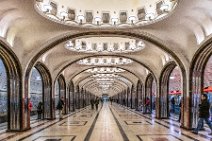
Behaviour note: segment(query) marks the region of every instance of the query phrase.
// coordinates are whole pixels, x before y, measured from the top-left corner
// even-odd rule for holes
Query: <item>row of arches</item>
[[[6,76],[6,85],[3,85],[7,88],[6,90],[7,96],[6,100],[7,108],[8,130],[12,131],[15,130],[24,130],[30,127],[30,112],[27,108],[32,95],[25,94],[28,88],[30,84],[26,83],[25,86],[26,91],[22,89],[22,71],[20,63],[17,58],[15,54],[10,50],[4,42],[1,42],[0,55],[0,59],[5,69],[4,69]],[[55,111],[56,99],[62,95],[64,96],[67,103],[69,103],[68,107],[65,108],[64,112],[67,113],[74,110],[76,108],[80,108],[89,103],[85,101],[85,94],[79,95],[79,94],[85,91],[77,89],[74,93],[74,87],[71,83],[66,86],[65,79],[60,76],[58,77],[59,89],[60,89],[58,93],[51,87],[55,85],[55,82],[53,85],[50,73],[46,67],[40,63],[37,63],[34,67],[40,75],[42,83],[42,89],[40,90],[44,95],[40,96],[42,101],[45,102],[44,109],[44,118],[49,119],[55,118]],[[168,118],[168,101],[161,101],[161,99],[167,99],[168,85],[168,79],[170,75],[172,70],[177,66],[174,61],[169,63],[164,69],[161,74],[159,81],[157,82],[153,74],[147,80],[145,84],[146,89],[143,91],[142,87],[138,87],[136,92],[136,88],[130,88],[125,91],[126,92],[125,97],[127,97],[126,101],[127,101],[126,105],[132,108],[138,108],[138,101],[142,100],[142,96],[146,97],[150,97],[151,101],[155,98],[156,106],[159,109],[156,109],[156,117],[161,118]],[[198,104],[199,96],[203,92],[204,72],[206,65],[208,61],[211,56],[211,44],[208,40],[198,51],[194,58],[190,68],[190,78],[188,83],[186,77],[184,70],[181,70],[182,80],[182,90],[184,101],[183,113],[191,113],[195,109]],[[184,122],[186,127],[191,127],[196,124],[195,120],[198,114],[193,114],[190,118],[194,119],[189,121],[187,117],[183,114],[183,120],[188,120]],[[151,88],[153,77],[157,86],[156,98],[151,96]],[[139,93],[144,93],[145,94],[139,97]],[[131,90],[131,99],[129,95]],[[57,93],[56,95],[51,94],[53,93]],[[191,85],[189,87],[185,84]],[[69,94],[66,93],[68,89]],[[167,110],[160,110],[165,108]],[[189,88],[189,92],[188,90],[185,88]],[[133,96],[137,93],[137,96]],[[131,101],[137,101],[134,103]],[[30,73],[33,75],[33,72]]]

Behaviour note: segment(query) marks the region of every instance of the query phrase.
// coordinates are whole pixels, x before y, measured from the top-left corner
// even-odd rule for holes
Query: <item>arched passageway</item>
[[[204,82],[204,87],[203,92],[206,93],[207,93],[208,97],[208,99],[211,106],[212,104],[212,56],[210,56],[209,60],[207,62],[204,72],[204,79],[203,84]],[[212,121],[212,108],[210,108],[210,121]]]
[[[35,119],[36,119],[35,115],[39,114],[37,113],[40,107],[41,108],[43,109],[43,103],[44,105],[43,96],[44,96],[43,89],[43,79],[39,71],[34,67],[32,70],[32,72],[30,78],[30,88],[29,92],[31,93],[29,94],[30,100],[30,104],[32,104],[28,106],[33,106],[30,109],[30,118],[32,122],[32,118]],[[42,113],[42,116],[38,118],[40,118],[43,119],[44,117]],[[43,113],[45,112],[41,112]]]
[[[170,97],[169,94],[169,88],[170,78],[171,74],[176,66],[177,66],[175,62],[169,62],[163,69],[161,75],[160,74],[159,87],[159,95],[160,99],[159,108],[160,114],[160,118],[169,118],[170,115],[169,104],[170,99],[168,98]]]
[[[169,116],[171,116],[171,118],[175,120],[179,120],[179,118],[181,110],[180,103],[182,99],[182,82],[181,78],[182,78],[180,70],[178,66],[176,66],[172,71],[169,78],[169,93],[168,91],[169,97],[168,96],[169,102]]]
[[[44,119],[52,119],[53,117],[52,91],[52,82],[50,73],[46,67],[42,63],[38,62],[32,70],[31,76],[30,79],[30,91],[29,89],[30,94],[29,94],[31,105],[32,103],[32,107],[30,115],[34,115],[40,113],[39,111],[41,110],[41,118]]]
[[[208,40],[208,41],[203,44],[195,54],[191,63],[190,72],[189,88],[190,90],[189,96],[190,98],[187,104],[188,104],[191,109],[190,112],[190,117],[189,115],[190,121],[188,124],[189,124],[191,128],[195,128],[197,125],[198,118],[198,114],[200,99],[201,94],[205,93],[204,92],[204,86],[208,85],[210,83],[204,75],[207,76],[211,76],[208,73],[209,70],[209,73],[211,68],[206,67],[209,66],[210,66],[210,60],[212,53],[212,46],[211,39]]]

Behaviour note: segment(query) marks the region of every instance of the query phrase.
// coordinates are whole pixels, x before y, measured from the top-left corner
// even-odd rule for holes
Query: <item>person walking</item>
[[[175,101],[174,97],[172,97],[171,102],[172,108],[172,112],[175,113]]]
[[[198,132],[202,125],[203,125],[203,122],[204,120],[209,127],[211,131],[211,133],[208,134],[211,135],[212,135],[212,126],[211,122],[209,120],[209,115],[210,117],[209,111],[210,105],[207,98],[208,98],[207,95],[208,94],[202,94],[201,97],[201,104],[199,104],[199,120],[196,128],[192,131],[194,134],[198,134]]]
[[[96,110],[98,110],[99,98],[97,97],[96,96],[95,103]]]
[[[103,98],[100,98],[101,106],[102,108],[103,104]]]
[[[151,113],[150,105],[150,101],[149,97],[147,97],[145,103],[145,112],[146,114],[148,109],[148,113]]]
[[[91,106],[92,111],[94,108],[94,100],[93,98],[90,100]]]
[[[183,111],[182,107],[183,107],[182,103],[183,105],[183,97],[182,97],[179,104],[180,109],[179,113],[179,117],[178,122],[182,121],[181,120],[181,114]]]
[[[58,102],[57,107],[57,108],[59,111],[59,119],[63,119],[62,115],[62,111],[65,104],[63,98],[64,97],[61,97]]]
[[[29,101],[28,108],[30,112],[32,111],[33,107],[32,101]]]
[[[36,119],[41,119],[41,116],[43,112],[43,106],[42,102],[39,102],[37,108],[38,118]]]
[[[113,101],[113,100],[114,99],[110,97],[109,99],[111,103],[111,106]]]

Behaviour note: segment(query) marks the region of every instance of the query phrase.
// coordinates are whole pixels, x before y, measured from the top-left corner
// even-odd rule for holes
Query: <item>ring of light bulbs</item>
[[[104,56],[106,57],[92,57],[83,59],[78,61],[77,63],[81,65],[89,65],[102,66],[106,66],[121,65],[125,65],[133,63],[134,62],[130,59],[121,57],[108,57]]]
[[[112,15],[109,20],[109,23],[105,23],[104,24],[102,15],[98,13],[103,13],[103,11],[96,11],[95,17],[93,17],[92,22],[87,22],[85,12],[78,9],[74,10],[74,15],[73,13],[69,13],[67,9],[74,9],[76,8],[68,7],[64,8],[64,6],[60,7],[61,5],[52,6],[50,0],[35,0],[35,7],[38,12],[43,16],[53,21],[63,24],[72,26],[91,27],[128,27],[145,25],[150,24],[161,19],[165,17],[174,10],[177,4],[178,0],[158,0],[158,4],[160,1],[161,3],[159,7],[159,12],[157,9],[153,9],[151,5],[147,6],[144,7],[145,11],[144,16],[143,18],[139,18],[139,14],[131,13],[133,12],[129,11],[126,12],[130,14],[125,16],[127,16],[127,21],[123,23],[120,19],[119,15],[114,15],[114,12],[115,13],[119,13],[122,11],[118,12],[115,12],[115,10],[112,14],[110,11],[109,15]],[[73,14],[75,18],[68,16],[72,14],[73,17]],[[77,13],[78,10],[82,13]],[[55,10],[57,11],[55,12],[51,12]],[[136,12],[138,13],[140,12],[138,11]],[[77,14],[75,15],[76,12]]]
[[[95,78],[93,80],[97,82],[99,88],[106,90],[107,89],[108,91],[110,87],[114,84],[116,79],[120,77],[120,76],[114,73],[102,74],[103,73],[98,73],[91,76],[91,78]]]
[[[91,73],[118,73],[126,71],[120,68],[112,67],[101,67],[99,68],[94,68],[86,70],[86,72]]]
[[[144,42],[140,40],[141,41],[135,41],[135,40],[131,42],[120,42],[104,43],[98,42],[100,43],[91,43],[87,42],[80,40],[82,41],[75,41],[70,40],[65,44],[65,48],[69,49],[69,50],[78,52],[93,53],[99,53],[97,52],[106,53],[111,53],[109,52],[118,53],[126,53],[139,51],[145,48],[145,46]]]

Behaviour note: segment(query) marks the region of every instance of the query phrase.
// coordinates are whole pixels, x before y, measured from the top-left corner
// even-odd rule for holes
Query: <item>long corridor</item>
[[[83,109],[70,114],[64,116],[62,120],[41,121],[34,126],[30,130],[23,133],[19,132],[15,133],[4,133],[0,134],[0,140],[14,141],[18,140],[19,141],[85,141],[137,141],[207,141],[212,140],[212,138],[207,135],[208,129],[205,131],[201,131],[199,135],[193,135],[190,131],[179,128],[179,124],[172,120],[158,120],[152,117],[152,115],[145,115],[132,109],[127,108],[114,103],[113,105],[108,103],[104,103],[102,107],[97,110],[91,110],[89,106]]]

